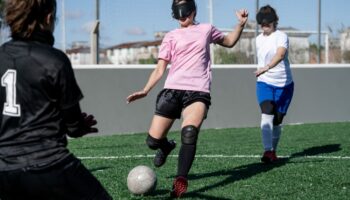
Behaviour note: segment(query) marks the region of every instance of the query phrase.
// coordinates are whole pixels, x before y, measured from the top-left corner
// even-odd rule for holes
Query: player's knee
[[[198,128],[192,125],[188,125],[188,126],[183,127],[181,133],[181,138],[182,144],[191,145],[195,145],[197,141],[198,135]]]
[[[264,101],[260,104],[261,110],[262,113],[270,115],[274,114],[274,105],[273,101]]]
[[[274,117],[273,125],[276,126],[280,125],[281,123],[282,125],[283,119],[285,114],[281,113],[277,113]]]
[[[153,136],[148,135],[146,139],[146,143],[150,149],[151,149],[155,150],[159,148],[160,146],[161,141],[158,139],[151,137]]]

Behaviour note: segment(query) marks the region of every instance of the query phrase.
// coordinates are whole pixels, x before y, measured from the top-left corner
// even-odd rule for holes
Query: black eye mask
[[[263,13],[259,12],[256,17],[256,19],[259,25],[260,24],[268,24],[277,20],[276,16],[274,14],[270,13]]]
[[[192,12],[195,11],[196,7],[194,2],[188,2],[184,3],[181,4],[177,5],[176,5],[172,7],[173,15],[174,18],[177,19],[185,18],[191,15]]]

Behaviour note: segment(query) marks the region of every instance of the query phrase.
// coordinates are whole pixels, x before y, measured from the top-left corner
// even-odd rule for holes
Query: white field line
[[[126,159],[141,158],[145,158],[154,157],[154,155],[126,155],[122,156],[82,156],[78,158],[83,160],[94,159],[101,159],[105,160],[120,159]],[[259,158],[262,156],[260,155],[196,155],[196,158]],[[335,160],[349,160],[350,156],[303,156],[299,157],[300,156],[294,158],[318,159]],[[291,156],[277,156],[280,158],[291,158]],[[176,155],[169,155],[169,157],[179,157]]]

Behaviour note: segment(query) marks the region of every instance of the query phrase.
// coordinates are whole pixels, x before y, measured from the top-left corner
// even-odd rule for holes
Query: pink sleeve
[[[211,26],[211,41],[212,39],[211,43],[215,43],[223,39],[224,38],[224,34],[215,27],[213,26]]]
[[[163,39],[163,40],[160,46],[158,55],[158,59],[162,59],[168,61],[172,60],[171,59],[171,41],[169,36],[167,34]]]

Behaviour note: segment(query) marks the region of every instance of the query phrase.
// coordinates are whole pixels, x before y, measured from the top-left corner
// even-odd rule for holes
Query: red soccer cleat
[[[172,195],[170,196],[174,198],[178,198],[180,197],[187,191],[188,183],[187,179],[184,177],[180,176],[176,178],[173,183],[173,188],[170,195]]]
[[[278,158],[277,155],[275,151],[272,151],[272,161],[275,162],[279,159]]]
[[[265,151],[261,159],[261,163],[262,162],[266,164],[270,164],[276,162],[278,158],[277,157],[275,151]]]

